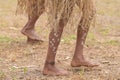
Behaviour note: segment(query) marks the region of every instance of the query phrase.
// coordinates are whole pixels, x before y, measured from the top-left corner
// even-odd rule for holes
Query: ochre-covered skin
[[[99,65],[97,65],[92,63],[86,60],[83,55],[83,48],[87,35],[92,20],[93,20],[95,13],[93,2],[93,0],[47,0],[47,8],[49,12],[48,17],[49,17],[49,21],[51,29],[51,31],[49,35],[49,44],[47,54],[47,56],[43,70],[43,74],[46,75],[68,75],[68,72],[62,69],[56,67],[55,64],[55,59],[58,47],[60,43],[62,33],[64,29],[64,28],[69,20],[70,17],[72,12],[73,12],[73,7],[74,7],[76,3],[81,13],[81,19],[78,26],[77,33],[76,46],[73,58],[71,62],[71,66],[74,67],[86,66],[87,67],[94,67]],[[31,9],[30,12],[32,11],[34,9]],[[36,1],[38,0],[34,0],[32,1]],[[34,23],[34,20],[33,21]]]

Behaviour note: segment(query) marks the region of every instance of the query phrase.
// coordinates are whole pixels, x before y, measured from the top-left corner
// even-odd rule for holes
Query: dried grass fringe
[[[44,6],[45,0],[18,0],[16,13],[19,14],[25,14],[31,16],[35,15],[39,15],[40,13],[44,11]]]
[[[95,13],[96,13],[94,5],[93,0],[49,0],[49,10],[50,10],[49,14],[49,18],[48,18],[50,22],[50,25],[49,26],[56,30],[58,29],[58,27],[60,19],[65,19],[69,20],[69,19],[71,15],[71,11],[74,6],[75,8],[75,5],[76,3],[79,8],[79,12],[80,12],[79,16],[81,17],[79,25],[81,26],[83,30],[85,30],[89,29],[90,25],[90,24],[95,17]],[[64,12],[64,16],[62,15]],[[65,20],[64,22],[66,22]]]
[[[48,18],[49,26],[53,29],[57,30],[58,28],[59,23],[60,19],[69,19],[70,17],[71,11],[72,9],[75,5],[76,3],[79,8],[81,19],[80,24],[79,24],[82,28],[84,30],[88,29],[88,28],[94,17],[95,13],[95,8],[93,2],[93,0],[46,0],[45,4],[45,6],[48,11]],[[18,13],[25,13],[29,15],[36,15],[37,12],[38,16],[39,14],[43,8],[44,6],[44,2],[45,0],[18,0],[17,14]],[[35,8],[38,11],[36,12],[35,12]],[[64,12],[64,17],[63,15]]]

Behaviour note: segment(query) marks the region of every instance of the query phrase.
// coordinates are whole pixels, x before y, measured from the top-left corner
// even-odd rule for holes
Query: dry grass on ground
[[[43,14],[40,18],[38,22],[37,21],[36,29],[39,35],[43,38],[45,42],[41,44],[37,44],[31,45],[26,44],[26,39],[20,32],[21,29],[27,20],[27,18],[23,16],[15,16],[16,0],[9,0],[3,1],[5,0],[0,0],[0,80],[120,80],[120,28],[120,0],[96,0],[97,10],[97,20],[96,27],[91,27],[89,34],[87,38],[86,45],[84,50],[85,56],[88,59],[92,61],[98,62],[101,66],[94,68],[85,68],[87,67],[74,68],[70,67],[70,62],[72,58],[74,52],[75,42],[76,37],[74,32],[71,33],[73,34],[68,35],[66,31],[64,33],[61,44],[58,51],[56,63],[58,66],[68,70],[71,74],[68,76],[59,76],[55,77],[49,76],[43,76],[42,73],[41,74],[46,54],[48,43],[48,35],[49,31],[47,27],[45,27],[46,25],[46,14]]]

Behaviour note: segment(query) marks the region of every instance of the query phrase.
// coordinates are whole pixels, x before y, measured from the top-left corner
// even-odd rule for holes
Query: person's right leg
[[[61,36],[63,31],[64,25],[63,19],[62,21],[61,19],[60,24],[57,31],[52,30],[50,33],[49,38],[49,46],[47,56],[44,67],[43,72],[44,75],[67,75],[67,71],[60,69],[55,66],[55,58],[59,43],[60,43]]]
[[[57,31],[54,31],[54,29],[50,32],[49,37],[49,45],[48,49],[47,56],[44,67],[43,72],[44,75],[53,75],[57,76],[62,75],[68,75],[68,72],[62,69],[56,67],[55,64],[55,59],[57,51],[61,38],[61,37],[63,30],[64,26],[67,24],[68,20],[68,18],[66,19],[61,19],[59,23],[59,25]],[[72,13],[72,10],[71,11]]]
[[[55,32],[54,29],[50,32],[49,39],[49,45],[48,49],[47,56],[44,67],[43,72],[44,75],[53,75],[57,76],[62,75],[68,75],[68,72],[67,71],[56,67],[55,64],[55,59],[57,51],[61,38],[61,36],[63,31],[64,25],[65,27],[73,10],[74,3],[73,5],[69,4],[71,2],[68,3],[67,7],[68,5],[72,5],[67,8],[71,9],[69,10],[69,14],[67,11],[63,11],[61,15],[61,18],[58,25],[57,27],[56,25],[57,29]],[[69,0],[70,2],[71,0]]]

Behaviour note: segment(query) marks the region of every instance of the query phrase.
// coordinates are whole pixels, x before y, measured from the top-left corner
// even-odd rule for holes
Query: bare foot
[[[45,41],[42,40],[36,40],[30,39],[28,36],[27,38],[27,43],[30,44],[37,43],[41,43]]]
[[[47,66],[46,64],[43,70],[43,75],[58,76],[64,76],[68,75],[68,72],[62,69],[55,67],[54,65],[48,64]]]
[[[35,30],[31,29],[33,30],[23,30],[25,29],[21,30],[21,33],[28,37],[28,38],[32,40],[41,41],[40,37],[36,34]]]
[[[94,67],[98,66],[98,64],[94,64],[88,61],[84,60],[79,60],[75,59],[77,60],[72,60],[71,65],[73,67],[78,67],[82,66],[89,67]]]

